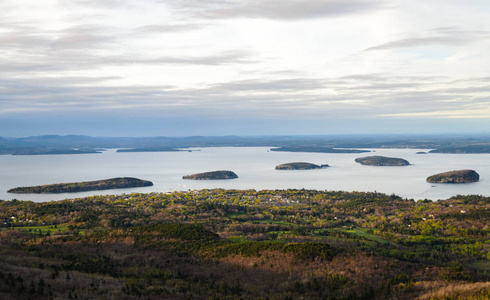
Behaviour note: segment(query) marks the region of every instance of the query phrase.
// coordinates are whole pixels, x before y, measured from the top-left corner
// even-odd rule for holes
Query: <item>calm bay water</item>
[[[217,148],[199,148],[192,152],[117,153],[113,149],[100,154],[22,156],[0,155],[0,199],[7,200],[15,199],[41,202],[94,195],[119,194],[137,192],[163,192],[179,190],[220,188],[231,189],[285,189],[289,188],[327,190],[362,191],[376,191],[416,199],[446,199],[454,195],[476,194],[490,196],[490,154],[414,154],[419,151],[428,151],[423,149],[375,149],[375,153],[346,154],[300,153],[278,152],[269,151],[268,147],[221,147]],[[152,181],[155,185],[151,187],[49,195],[19,194],[8,194],[7,190],[14,187],[105,179],[114,177],[134,177]],[[429,175],[458,169],[473,169],[480,174],[480,182],[465,184],[431,184],[424,181]],[[404,167],[382,167],[364,166],[354,162],[355,158],[370,155],[380,155],[407,159],[413,165]],[[181,176],[196,173],[215,170],[232,170],[238,175],[239,179],[212,181],[199,181],[183,180]],[[330,164],[330,168],[314,170],[294,171],[279,171],[274,169],[277,164],[300,161],[321,164]]]

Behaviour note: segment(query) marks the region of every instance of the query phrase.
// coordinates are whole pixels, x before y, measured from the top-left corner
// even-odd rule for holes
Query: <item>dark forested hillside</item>
[[[393,195],[370,193],[327,192],[308,190],[203,190],[184,192],[98,196],[54,202],[38,203],[14,200],[0,202],[0,299],[409,299],[488,299],[490,292],[490,198],[478,196],[459,196],[439,202],[405,200]]]

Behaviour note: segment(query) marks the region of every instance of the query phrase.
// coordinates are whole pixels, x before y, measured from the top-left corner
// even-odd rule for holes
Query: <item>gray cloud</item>
[[[335,17],[344,15],[361,13],[376,10],[386,6],[385,1],[377,0],[286,0],[264,0],[244,1],[240,0],[220,1],[210,1],[188,0],[186,1],[168,1],[175,7],[193,12],[195,16],[214,19],[218,18],[222,19],[241,18],[259,18],[285,20],[296,20],[317,18],[324,17]]]
[[[185,24],[157,24],[140,27],[135,30],[137,34],[146,33],[154,34],[169,33],[177,33],[190,31],[199,30],[209,26],[209,24],[203,23],[197,24],[199,23],[189,23]]]
[[[185,89],[174,86],[113,86],[108,83],[117,78],[111,77],[89,78],[84,77],[56,78],[4,79],[0,80],[2,114],[33,112],[53,113],[78,112],[110,112],[114,114],[151,114],[183,118],[195,115],[210,115],[224,117],[232,115],[242,117],[253,115],[258,118],[288,118],[292,114],[311,119],[335,118],[340,116],[363,119],[379,116],[387,117],[399,114],[411,114],[478,109],[488,106],[488,99],[484,96],[490,94],[490,87],[478,78],[466,80],[467,88],[440,88],[451,83],[450,79],[440,79],[430,83],[423,77],[390,76],[390,74],[361,74],[328,79],[315,78],[255,79],[224,82],[197,89]]]
[[[176,64],[199,65],[207,65],[214,66],[227,64],[244,63],[253,63],[254,61],[250,52],[244,51],[227,51],[214,55],[195,57],[170,57],[172,56],[151,59],[129,60],[130,63],[144,64],[148,63],[153,64]]]
[[[74,49],[78,50],[83,49],[90,49],[94,50],[114,44],[118,41],[118,37],[113,35],[108,35],[106,32],[111,30],[109,28],[105,28],[90,26],[83,26],[83,25],[65,29],[57,32],[58,37],[54,39],[50,39],[50,48],[53,50]]]
[[[246,91],[253,91],[257,92],[264,91],[268,92],[272,91],[291,92],[298,92],[308,90],[315,90],[325,88],[324,80],[309,78],[292,78],[290,79],[266,80],[246,80],[223,83],[223,84],[214,85],[212,89],[222,90],[226,90],[235,92]]]
[[[490,39],[490,31],[476,31],[462,30],[450,27],[445,28],[437,28],[425,33],[417,34],[412,34],[409,36],[365,49],[364,51],[383,50],[388,50],[402,48],[408,48],[430,46],[436,45],[451,46],[462,45],[484,39]]]
[[[100,55],[86,51],[82,48],[77,50],[60,52],[53,55],[48,51],[43,51],[37,54],[37,60],[24,61],[22,56],[12,59],[4,59],[0,58],[1,65],[0,74],[22,73],[29,72],[40,72],[61,71],[80,70],[95,69],[107,66],[146,65],[150,66],[170,64],[173,65],[191,65],[214,66],[241,64],[251,64],[256,62],[253,57],[252,53],[245,51],[228,51],[206,56],[170,56],[150,58],[137,57],[124,55]]]

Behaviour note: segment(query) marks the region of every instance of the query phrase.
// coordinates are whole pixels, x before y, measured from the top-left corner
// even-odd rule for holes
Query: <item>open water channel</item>
[[[401,196],[405,198],[438,200],[445,199],[458,194],[475,194],[490,196],[490,154],[415,154],[429,149],[369,149],[376,152],[355,154],[307,153],[279,152],[269,151],[270,147],[210,147],[178,152],[117,153],[115,149],[110,149],[100,154],[9,156],[0,154],[0,199],[4,200],[19,199],[39,202],[96,195],[115,194],[138,192],[165,192],[179,190],[208,189],[216,188],[233,189],[303,189],[358,191],[376,191]],[[148,187],[62,194],[8,194],[7,190],[15,187],[106,179],[114,177],[135,177],[153,182],[154,186]],[[425,182],[427,177],[437,173],[461,169],[472,169],[480,173],[480,182],[463,184],[433,184]],[[355,157],[378,155],[403,158],[409,161],[412,165],[403,167],[383,167],[365,166],[354,162]],[[229,180],[199,181],[183,180],[182,176],[190,174],[216,170],[230,170],[235,172],[240,178]],[[291,162],[308,162],[316,164],[329,164],[329,168],[313,170],[278,171],[274,169],[276,165]]]

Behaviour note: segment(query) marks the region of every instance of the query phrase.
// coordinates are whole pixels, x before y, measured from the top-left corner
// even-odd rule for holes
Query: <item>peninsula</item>
[[[440,148],[433,150],[430,151],[430,153],[441,153],[462,154],[475,154],[486,153],[490,153],[490,144],[478,144],[474,145],[468,145],[456,147],[446,147]]]
[[[19,187],[8,190],[8,193],[12,193],[27,194],[31,193],[35,194],[64,193],[69,193],[89,191],[100,190],[127,188],[140,187],[153,186],[153,182],[130,177],[121,177],[119,178],[114,178],[102,180],[82,182],[63,183],[46,185],[37,186]]]
[[[284,146],[286,147],[272,148],[271,151],[293,152],[303,152],[324,153],[357,153],[372,152],[369,150],[347,149],[339,149],[330,147],[316,146]]]
[[[318,169],[330,167],[328,166],[330,165],[326,164],[318,165],[310,163],[304,162],[295,162],[291,163],[288,163],[279,165],[274,168],[277,170],[305,170]]]
[[[123,149],[119,149],[115,152],[178,152],[182,150],[170,147],[149,147],[147,148],[135,148]]]
[[[61,155],[82,154],[98,154],[103,153],[99,150],[93,149],[19,149],[21,150],[16,150],[11,152],[10,154],[13,155]]]
[[[228,170],[217,170],[219,171],[215,171],[200,173],[189,175],[184,176],[182,177],[183,179],[196,180],[215,180],[230,179],[234,179],[239,177],[233,172]]]
[[[436,174],[428,177],[425,181],[432,183],[462,183],[479,182],[479,174],[473,170],[466,169],[464,170],[457,170]]]
[[[411,164],[406,160],[401,158],[397,158],[380,156],[367,156],[369,157],[364,157],[356,158],[354,161],[363,165],[378,166],[406,166]]]

